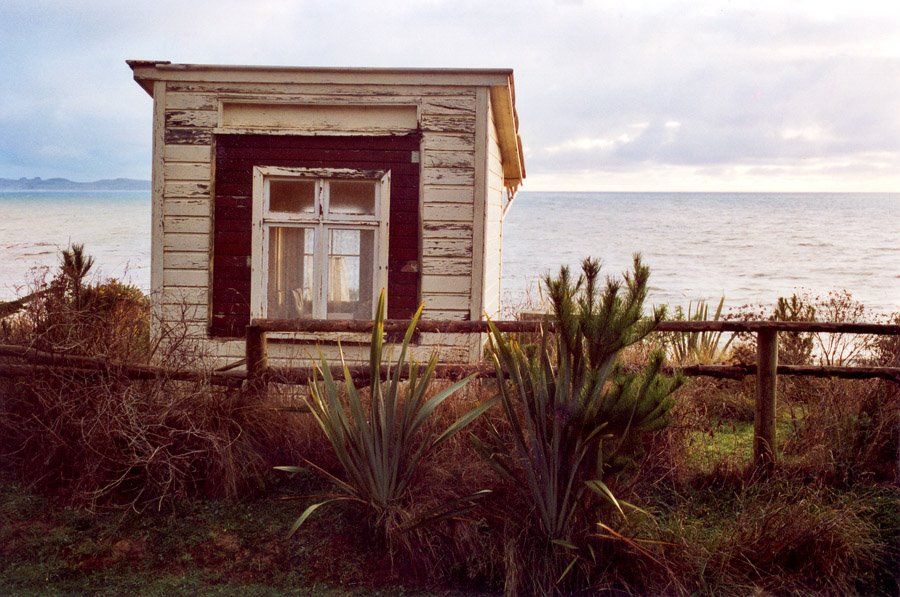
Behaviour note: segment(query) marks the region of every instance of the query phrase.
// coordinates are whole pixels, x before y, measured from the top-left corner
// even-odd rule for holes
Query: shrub
[[[693,364],[714,364],[726,361],[729,355],[728,350],[735,336],[731,335],[722,343],[723,332],[702,331],[704,332],[675,332],[666,334],[666,339],[670,347],[673,363],[679,366],[685,366]],[[690,302],[686,312],[681,307],[677,307],[673,319],[677,321],[709,321],[709,305],[701,299],[693,311]],[[722,315],[722,309],[724,305],[724,295],[720,300],[714,313],[712,321],[719,321]]]
[[[427,425],[440,404],[472,380],[470,376],[429,397],[429,389],[437,363],[437,354],[433,355],[423,370],[412,358],[408,364],[408,383],[400,381],[407,353],[422,307],[414,315],[401,345],[398,359],[385,382],[381,381],[385,311],[385,298],[383,290],[377,305],[370,352],[370,384],[365,398],[355,386],[348,368],[344,363],[344,395],[331,375],[329,365],[323,357],[310,384],[309,408],[339,462],[340,474],[333,474],[317,463],[304,459],[307,466],[334,484],[336,493],[307,507],[290,530],[292,535],[317,508],[330,502],[348,501],[362,508],[369,516],[370,528],[391,548],[402,532],[432,519],[438,519],[457,512],[482,494],[461,497],[415,519],[409,517],[410,490],[423,459],[493,405],[494,401],[484,401],[463,414],[443,430]],[[295,473],[302,471],[302,466],[278,466],[279,470]]]
[[[17,314],[5,319],[3,340],[59,355],[107,357],[111,365],[100,372],[50,366],[38,369],[30,376],[11,379],[0,386],[0,453],[7,468],[24,482],[56,495],[66,502],[89,506],[163,507],[180,498],[201,496],[234,497],[260,486],[276,461],[293,454],[298,434],[291,420],[273,409],[274,404],[250,401],[239,391],[212,387],[207,376],[192,382],[176,381],[163,374],[148,380],[131,380],[113,363],[136,364],[160,363],[173,370],[204,370],[204,356],[182,325],[169,326],[151,341],[149,301],[135,288],[114,281],[90,283],[85,278],[92,262],[78,246],[67,251],[56,277],[38,289],[41,294]]]
[[[633,273],[624,275],[624,284],[609,278],[602,293],[598,286],[599,262],[587,258],[582,265],[583,274],[574,282],[567,267],[562,268],[558,277],[545,279],[558,327],[556,335],[543,334],[538,347],[524,347],[492,326],[490,338],[501,401],[509,429],[506,436],[495,432],[488,443],[476,443],[489,462],[508,482],[520,508],[515,525],[516,538],[510,541],[506,585],[509,592],[552,593],[576,567],[586,573],[596,554],[589,540],[598,520],[598,498],[621,510],[621,505],[605,482],[614,474],[636,463],[645,433],[664,426],[672,403],[669,397],[680,382],[660,375],[664,357],[662,351],[655,352],[642,370],[630,373],[618,364],[620,351],[648,335],[664,316],[660,309],[650,318],[643,318],[642,305],[646,296],[649,271],[635,255]]]

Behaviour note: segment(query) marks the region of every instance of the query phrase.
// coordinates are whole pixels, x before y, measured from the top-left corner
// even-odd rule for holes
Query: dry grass
[[[5,467],[23,482],[53,494],[70,503],[97,506],[161,507],[179,498],[204,496],[233,498],[262,486],[272,466],[295,454],[298,434],[295,416],[275,411],[278,401],[262,404],[243,395],[240,391],[215,388],[206,381],[184,382],[161,377],[142,381],[130,380],[114,368],[99,372],[51,369],[0,384],[0,449]],[[0,340],[61,354],[105,357],[129,364],[157,363],[172,369],[208,370],[204,356],[183,325],[169,326],[151,341],[149,301],[137,290],[114,281],[74,286],[65,271],[43,286],[47,292],[17,315],[4,320]]]

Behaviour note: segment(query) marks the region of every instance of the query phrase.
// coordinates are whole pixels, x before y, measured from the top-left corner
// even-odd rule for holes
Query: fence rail
[[[756,375],[753,452],[755,465],[762,471],[770,472],[774,469],[777,457],[775,434],[778,374],[859,379],[878,378],[900,383],[900,367],[849,367],[791,366],[778,364],[778,332],[852,334],[900,335],[900,325],[834,322],[722,321],[664,321],[655,330],[659,332],[727,332],[756,334],[757,344],[757,363],[729,366],[695,365],[680,369],[685,375],[737,378]],[[247,329],[246,363],[248,386],[263,393],[269,381],[277,379],[296,383],[298,370],[270,369],[268,365],[266,334],[270,332],[371,332],[374,323],[370,321],[342,320],[275,320],[253,319]],[[419,320],[415,329],[421,333],[486,333],[491,329],[486,321],[455,321]],[[536,320],[492,322],[495,328],[504,333],[533,333],[557,328],[554,321],[543,318]],[[388,320],[384,322],[385,333],[403,333],[409,325],[409,320]],[[493,376],[493,371],[483,365],[474,365],[468,370],[478,375]],[[454,367],[449,373],[459,375],[460,367]],[[366,372],[361,369],[350,374],[363,376]]]
[[[832,377],[854,379],[879,378],[900,384],[900,367],[875,367],[795,366],[778,364],[778,332],[887,335],[900,337],[900,325],[856,323],[746,321],[664,321],[656,328],[656,332],[727,332],[756,334],[757,358],[754,364],[724,365],[694,365],[678,368],[667,368],[668,373],[678,371],[686,375],[737,379],[756,375],[753,460],[762,470],[771,471],[776,463],[775,420],[778,375]],[[374,322],[354,320],[266,320],[254,319],[246,329],[245,344],[246,359],[213,372],[180,370],[116,362],[109,359],[44,352],[22,346],[0,345],[0,357],[26,362],[0,363],[0,377],[19,377],[61,368],[88,373],[109,372],[131,379],[165,378],[185,381],[206,380],[212,384],[236,387],[243,385],[250,392],[265,394],[269,383],[306,384],[314,372],[310,367],[269,367],[267,334],[271,332],[302,332],[325,333],[332,332],[371,333]],[[489,323],[482,321],[452,321],[418,320],[417,331],[422,333],[468,334],[489,332]],[[471,374],[481,377],[495,376],[493,367],[483,364],[456,365],[442,364],[435,371],[437,377],[458,379]],[[545,319],[521,321],[497,321],[492,323],[499,331],[507,333],[535,333],[556,328],[555,321]],[[409,320],[386,320],[385,333],[404,333],[408,327]],[[349,367],[350,376],[356,381],[367,381],[370,372],[367,366]],[[342,367],[333,367],[334,378],[342,378],[344,374]],[[241,364],[246,364],[246,373],[234,369]]]

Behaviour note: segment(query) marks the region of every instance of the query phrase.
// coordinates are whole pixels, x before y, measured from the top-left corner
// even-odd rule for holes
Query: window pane
[[[329,212],[334,214],[357,215],[375,215],[375,183],[368,181],[329,181]]]
[[[328,299],[327,311],[329,319],[371,319],[373,315],[373,278],[374,272],[375,232],[370,230],[331,229],[329,234],[328,283],[327,293]]]
[[[311,228],[271,227],[269,233],[268,285],[267,304],[267,317],[271,319],[293,319],[312,316],[313,282],[313,256],[315,244],[315,230]]]
[[[269,190],[269,211],[295,213],[315,213],[315,196],[316,182],[311,180],[271,180]]]

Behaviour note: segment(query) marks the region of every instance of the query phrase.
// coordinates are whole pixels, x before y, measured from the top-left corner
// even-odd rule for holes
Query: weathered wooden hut
[[[500,302],[502,219],[525,175],[515,104],[513,73],[507,69],[404,69],[217,66],[129,60],[136,81],[153,97],[152,288],[159,316],[166,320],[187,318],[192,334],[207,339],[211,352],[224,360],[241,358],[245,328],[251,318],[286,319],[301,318],[372,319],[375,297],[386,288],[389,318],[407,318],[424,302],[424,319],[475,320],[499,314]],[[417,341],[422,350],[438,349],[445,361],[464,362],[479,358],[484,338],[421,334]],[[283,357],[303,356],[302,338],[294,334],[278,344]],[[327,347],[338,335],[319,335],[314,340]]]

